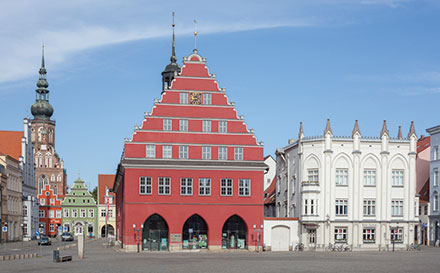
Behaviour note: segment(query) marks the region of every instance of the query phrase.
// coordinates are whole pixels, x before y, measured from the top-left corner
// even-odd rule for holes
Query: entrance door
[[[246,240],[247,234],[247,228],[245,223],[242,218],[236,215],[233,215],[226,221],[223,227],[222,232],[222,248],[229,249],[242,249],[247,248],[247,244]]]
[[[160,251],[160,230],[150,230],[150,245],[149,250],[152,251]]]
[[[182,234],[183,235],[182,239],[182,249],[191,249],[208,248],[208,230],[207,226],[205,222],[199,215],[195,214],[188,218],[183,227]]]
[[[308,238],[309,248],[316,248],[316,229],[308,229]]]
[[[274,251],[289,251],[290,237],[290,231],[288,227],[284,226],[279,226],[272,228],[271,235],[271,250]]]
[[[158,214],[154,214],[145,221],[144,226],[142,232],[142,249],[150,251],[168,251],[168,226],[164,219]]]

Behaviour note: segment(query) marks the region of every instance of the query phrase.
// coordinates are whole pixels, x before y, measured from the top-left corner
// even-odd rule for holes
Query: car
[[[40,238],[38,242],[38,245],[51,245],[51,241],[49,237],[45,235],[41,235],[43,236],[40,236]]]
[[[62,241],[73,241],[74,239],[73,235],[69,232],[66,232],[62,233],[61,237]]]

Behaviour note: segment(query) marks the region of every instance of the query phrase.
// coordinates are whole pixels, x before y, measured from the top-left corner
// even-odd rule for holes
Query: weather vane
[[[197,22],[195,18],[194,21],[194,49],[197,49]]]

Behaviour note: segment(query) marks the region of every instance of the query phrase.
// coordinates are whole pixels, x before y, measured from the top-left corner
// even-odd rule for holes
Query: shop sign
[[[170,236],[170,242],[181,242],[181,234],[175,234],[171,233]]]

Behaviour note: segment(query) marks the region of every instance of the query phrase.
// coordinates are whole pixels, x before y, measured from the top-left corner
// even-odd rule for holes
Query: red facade
[[[57,229],[62,223],[62,216],[61,203],[65,196],[55,194],[51,186],[46,184],[38,196],[39,208],[39,229],[40,233],[51,236],[55,236],[57,233]]]
[[[135,130],[131,140],[125,142],[123,157],[119,165],[113,189],[117,195],[117,228],[116,233],[124,248],[131,250],[136,249],[138,242],[142,250],[169,250],[198,248],[221,249],[254,248],[257,243],[257,230],[263,223],[264,171],[266,167],[264,163],[263,147],[238,115],[233,103],[228,102],[224,89],[220,89],[214,75],[209,73],[204,59],[195,50],[184,62],[180,72],[176,74],[169,86],[165,86],[160,100],[156,101],[151,112],[146,114],[141,126]]]

